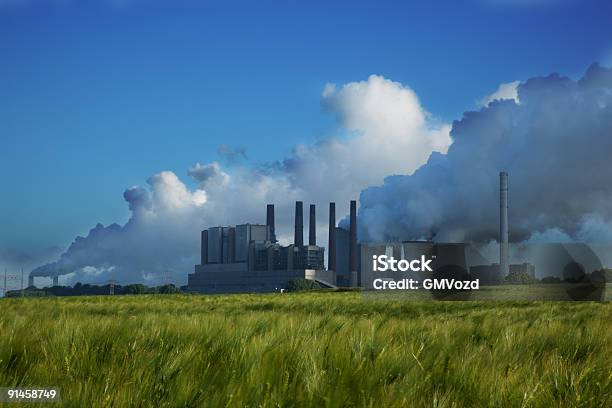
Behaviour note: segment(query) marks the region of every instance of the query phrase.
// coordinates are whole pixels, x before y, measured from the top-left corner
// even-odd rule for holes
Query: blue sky
[[[577,78],[593,61],[612,62],[612,8],[607,1],[522,1],[517,6],[503,0],[392,2],[330,2],[136,1],[40,1],[0,0],[0,169],[2,189],[0,204],[0,247],[29,252],[52,246],[66,247],[77,234],[84,234],[97,223],[125,222],[130,214],[121,196],[125,189],[162,170],[171,170],[183,178],[189,166],[218,159],[217,149],[220,144],[245,147],[250,162],[260,162],[281,159],[298,143],[307,143],[333,135],[337,128],[333,118],[321,110],[319,99],[325,84],[360,81],[375,73],[410,87],[418,94],[424,107],[442,121],[451,122],[502,83],[555,72]]]

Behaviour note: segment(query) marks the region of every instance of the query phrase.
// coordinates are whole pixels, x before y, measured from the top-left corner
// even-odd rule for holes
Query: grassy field
[[[293,294],[213,296],[166,295],[21,299],[0,299],[0,386],[59,386],[63,405],[76,407],[121,406],[237,406],[387,407],[391,406],[468,407],[533,407],[610,406],[612,402],[612,304],[605,302],[413,302],[369,299],[358,293],[311,293]]]

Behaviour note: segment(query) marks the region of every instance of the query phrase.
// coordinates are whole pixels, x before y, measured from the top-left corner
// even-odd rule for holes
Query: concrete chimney
[[[34,276],[30,275],[29,274],[28,281],[28,287],[30,287],[34,286]]]
[[[296,201],[295,208],[295,216],[294,239],[294,245],[299,247],[303,246],[303,203],[300,201]]]
[[[208,263],[208,230],[205,230],[201,232],[201,265],[204,265]]]
[[[504,276],[508,275],[509,271],[509,242],[508,219],[508,174],[505,172],[500,172],[500,236],[499,240],[500,244],[500,268],[503,275]]]
[[[59,286],[59,276],[55,275],[57,276],[53,276],[53,286]]]
[[[349,270],[351,282],[351,286],[355,287],[359,285],[358,278],[357,262],[358,257],[357,250],[357,230],[356,207],[356,201],[352,200],[350,203],[350,216],[349,239]]]
[[[275,224],[274,205],[272,204],[268,204],[267,207],[266,225],[268,226],[270,236],[269,238],[271,242],[275,243],[277,242],[275,232]]]
[[[335,202],[329,202],[329,224],[328,245],[329,249],[328,256],[328,270],[336,271],[336,227],[335,206]]]
[[[311,204],[309,208],[310,212],[309,213],[309,245],[316,245],[316,208],[314,204]]]

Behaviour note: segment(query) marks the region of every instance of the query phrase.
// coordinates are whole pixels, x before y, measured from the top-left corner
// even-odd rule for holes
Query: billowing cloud
[[[147,178],[148,188],[132,187],[123,194],[133,214],[125,225],[112,224],[106,227],[100,224],[90,230],[86,237],[77,237],[68,249],[58,260],[35,269],[32,273],[35,276],[67,275],[62,279],[62,283],[89,282],[101,283],[110,280],[124,283],[133,282],[143,282],[154,284],[170,280],[181,282],[185,280],[188,265],[193,263],[199,247],[197,236],[201,225],[205,225],[207,221],[202,210],[206,202],[206,193],[199,189],[192,191],[171,172],[162,172]]]
[[[515,100],[500,100],[492,102],[478,112],[466,112],[461,120],[454,122],[451,134],[454,141],[447,154],[432,154],[427,163],[413,174],[388,177],[382,185],[366,189],[361,193],[360,212],[361,238],[367,240],[413,239],[426,237],[444,241],[486,240],[498,238],[498,172],[509,171],[509,211],[511,239],[516,240],[532,239],[536,241],[572,239],[592,242],[612,239],[611,229],[612,209],[612,185],[609,181],[612,165],[609,155],[612,148],[612,70],[593,64],[579,81],[557,75],[529,79],[518,86],[519,105]]]
[[[193,165],[187,173],[197,184],[197,188],[191,191],[174,173],[167,171],[150,176],[147,187],[133,186],[124,192],[132,214],[126,225],[95,226],[86,237],[78,237],[60,259],[37,269],[33,273],[40,276],[62,274],[66,283],[83,282],[101,282],[111,279],[121,282],[143,281],[150,284],[161,283],[170,276],[172,281],[183,285],[199,256],[199,231],[209,226],[265,221],[265,203],[276,203],[277,236],[287,244],[292,234],[294,200],[318,204],[319,243],[326,245],[327,227],[327,202],[337,201],[337,214],[341,216],[348,211],[349,200],[357,198],[360,191],[367,186],[381,183],[388,174],[411,174],[424,163],[432,152],[446,153],[451,141],[449,136],[450,126],[436,120],[421,105],[416,94],[408,86],[374,75],[364,81],[338,86],[327,84],[320,99],[323,109],[336,117],[339,125],[338,135],[315,143],[296,146],[291,155],[281,160],[255,165],[245,164],[246,153],[239,148],[220,147],[219,152],[223,159],[234,167],[224,168],[217,162]]]
[[[512,81],[514,82],[500,84],[497,90],[493,93],[482,99],[479,103],[480,107],[485,107],[491,102],[498,100],[513,100],[517,103],[521,103],[518,97],[518,87],[521,81]]]
[[[203,189],[212,184],[225,185],[229,182],[230,178],[228,174],[221,170],[221,167],[218,162],[212,162],[212,163],[204,165],[197,163],[189,169],[188,173],[193,179],[197,181]]]

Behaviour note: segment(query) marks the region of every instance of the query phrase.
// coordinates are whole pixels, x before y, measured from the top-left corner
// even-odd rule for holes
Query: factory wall
[[[326,282],[333,283],[333,272],[308,269],[297,269],[256,271],[248,270],[248,263],[233,263],[235,264],[197,265],[194,273],[188,276],[188,287],[192,290],[204,293],[230,293],[253,292],[273,292],[286,287],[288,281],[299,278],[306,279],[318,279]]]

